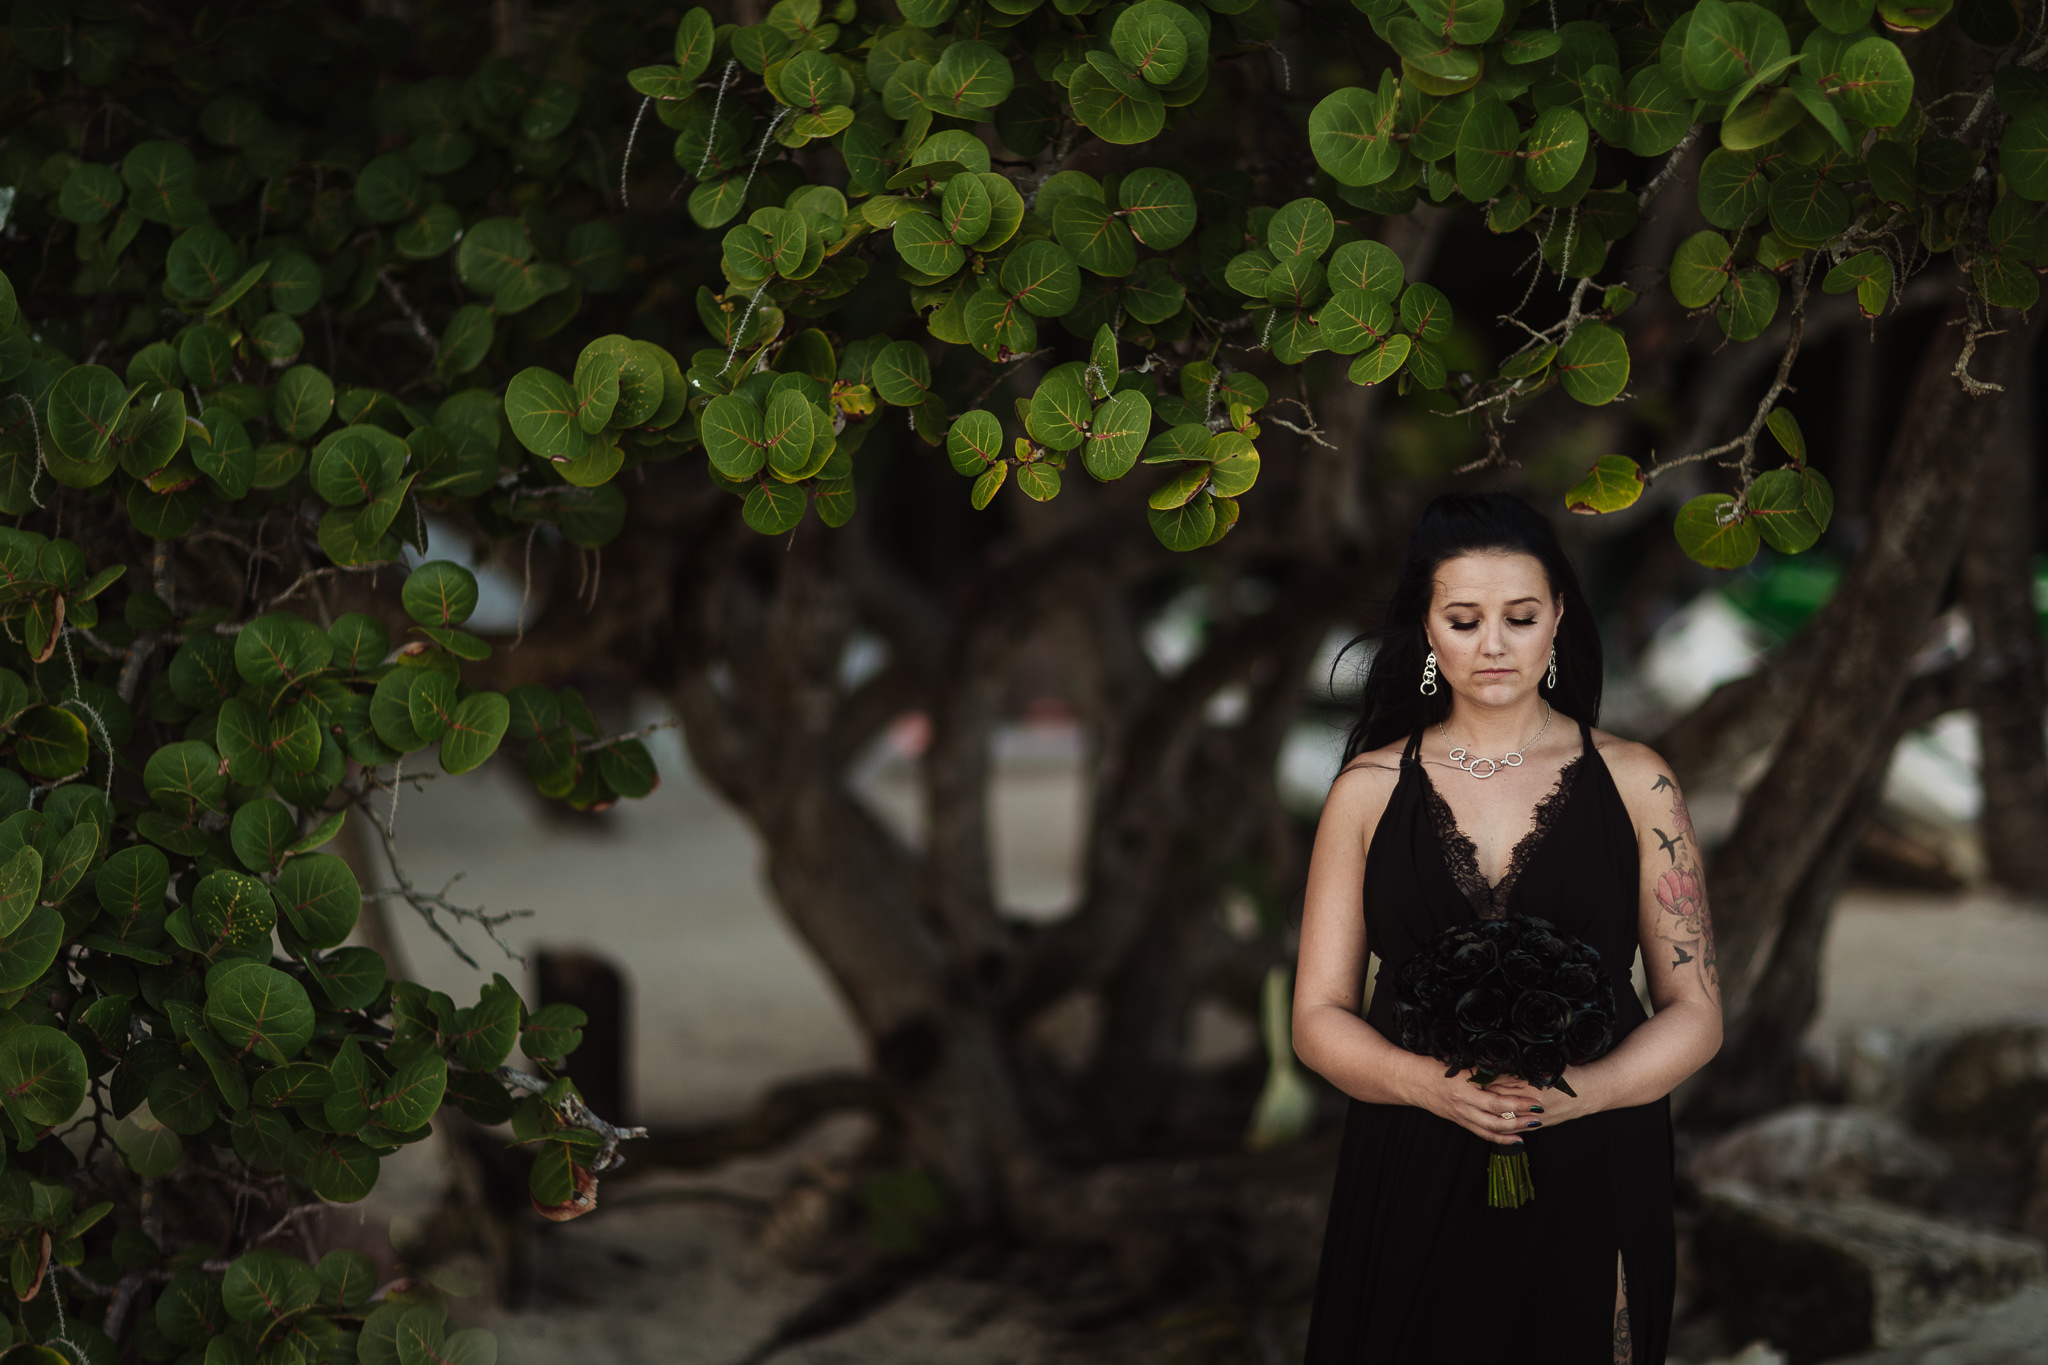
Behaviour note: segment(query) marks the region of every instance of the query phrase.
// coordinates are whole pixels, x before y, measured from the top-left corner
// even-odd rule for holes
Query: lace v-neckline
[[[1533,808],[1531,826],[1513,846],[1499,883],[1488,882],[1479,866],[1476,844],[1458,823],[1457,818],[1417,755],[1415,762],[1422,783],[1424,803],[1436,831],[1447,868],[1454,883],[1483,919],[1503,918],[1517,880],[1559,818],[1587,755],[1584,749],[1561,767],[1552,788]]]

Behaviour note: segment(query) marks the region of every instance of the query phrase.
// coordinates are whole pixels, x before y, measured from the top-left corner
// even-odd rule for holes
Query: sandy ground
[[[466,903],[535,910],[506,935],[515,950],[567,945],[604,954],[625,972],[631,990],[631,1083],[636,1119],[668,1124],[736,1113],[775,1081],[823,1069],[862,1066],[861,1048],[816,960],[785,930],[763,888],[761,847],[749,829],[693,776],[672,731],[654,742],[664,784],[649,800],[625,804],[598,822],[546,817],[517,774],[500,768],[404,797],[399,812],[399,846],[410,876],[426,887],[463,874],[450,895]],[[577,1365],[718,1365],[735,1360],[830,1281],[828,1275],[787,1271],[759,1249],[767,1211],[805,1155],[802,1150],[693,1179],[659,1177],[626,1185],[598,1216],[551,1231],[539,1246],[541,1291],[531,1310],[497,1319],[506,1365],[574,1360]],[[1935,895],[1863,889],[1847,896],[1830,939],[1816,1049],[1856,1072],[1856,1058],[1890,1055],[1922,1033],[2048,1013],[2048,912],[1988,894]],[[928,1280],[861,1324],[777,1357],[792,1362],[1038,1362],[1064,1358],[1058,1334],[1010,1311],[991,1286],[944,1275]],[[1083,789],[1072,758],[1053,746],[1018,743],[1002,766],[997,793],[998,876],[1006,901],[1028,915],[1055,912],[1071,888]],[[401,1236],[435,1189],[437,1157],[423,1146],[392,1166],[367,1218],[396,1219]],[[481,981],[402,908],[393,910],[413,974],[464,999]],[[877,808],[913,838],[918,824],[913,792],[899,771],[882,764],[865,782]],[[521,969],[473,932],[462,936],[486,971]],[[813,1136],[819,1152],[852,1139],[841,1130]],[[1255,1046],[1250,1029],[1239,1029],[1225,1046]]]

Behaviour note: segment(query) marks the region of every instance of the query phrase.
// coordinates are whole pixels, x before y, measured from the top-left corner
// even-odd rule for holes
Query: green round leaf
[[[550,459],[573,459],[583,452],[586,434],[577,419],[578,405],[576,393],[569,381],[542,367],[528,367],[514,376],[506,389],[504,415],[515,437],[532,453]]]
[[[91,737],[86,723],[71,710],[55,706],[39,705],[23,711],[13,722],[14,759],[21,769],[31,776],[48,780],[70,777],[84,769],[90,755]]]
[[[799,487],[772,482],[755,486],[748,494],[742,509],[742,519],[752,530],[765,535],[781,535],[793,529],[801,520],[807,505],[806,495]]]
[[[1817,73],[1822,90],[1832,98],[1843,117],[1871,127],[1886,128],[1898,125],[1910,111],[1914,86],[1912,68],[1896,43],[1882,36],[1870,36],[1848,47],[1832,71]]]
[[[1126,145],[1150,141],[1163,129],[1167,109],[1150,87],[1138,81],[1118,82],[1094,65],[1084,63],[1073,72],[1068,84],[1069,102],[1077,119],[1094,134],[1107,142]]]
[[[914,342],[897,341],[884,348],[873,362],[872,382],[878,395],[885,401],[898,406],[914,407],[923,402],[930,391],[931,373],[924,350]]]
[[[1130,229],[1097,198],[1076,194],[1060,199],[1053,213],[1054,235],[1059,244],[1081,267],[1099,275],[1115,277],[1129,274],[1136,264],[1136,248]]]
[[[1674,255],[1669,280],[1673,295],[1684,308],[1693,309],[1705,307],[1719,298],[1729,279],[1728,263],[1733,249],[1724,235],[1713,231],[1702,231],[1682,242]]]
[[[1753,267],[1736,271],[1730,280],[1717,316],[1725,332],[1732,340],[1747,341],[1760,337],[1774,319],[1780,296],[1780,285],[1776,276],[1769,271]]]
[[[1526,137],[1523,152],[1529,186],[1542,193],[1557,193],[1572,183],[1586,157],[1590,143],[1586,121],[1577,110],[1566,106],[1555,106],[1542,112]]]
[[[1579,326],[1561,347],[1554,363],[1566,392],[1578,402],[1594,406],[1606,404],[1619,396],[1626,387],[1630,368],[1628,348],[1621,332],[1608,324],[1591,323]]]
[[[232,1050],[249,1051],[277,1065],[288,1061],[310,1041],[314,1028],[314,1011],[304,988],[292,977],[260,963],[246,962],[230,966],[209,980],[205,1018],[219,1036]]]
[[[1459,129],[1455,158],[1456,175],[1459,192],[1472,202],[1483,203],[1495,197],[1509,183],[1517,163],[1521,133],[1512,110],[1498,99],[1482,97],[1475,103]]]
[[[699,428],[710,463],[719,474],[730,480],[750,478],[767,462],[763,443],[761,409],[750,399],[735,394],[713,398],[699,418]]]
[[[1189,237],[1196,224],[1197,212],[1193,193],[1186,179],[1174,172],[1155,167],[1142,167],[1123,177],[1116,194],[1127,225],[1140,242],[1157,251],[1168,251]],[[1172,0],[1142,0],[1142,5],[1168,5]]]
[[[422,207],[421,196],[422,185],[419,170],[403,152],[392,152],[373,158],[359,173],[355,188],[355,208],[371,223],[391,223],[411,216]]]
[[[1291,257],[1318,258],[1328,247],[1334,235],[1334,218],[1328,206],[1314,198],[1300,198],[1292,201],[1275,212],[1270,219],[1266,236],[1267,247],[1278,261],[1284,262]]]
[[[1156,86],[1169,84],[1178,79],[1186,68],[1189,55],[1189,44],[1180,24],[1170,12],[1171,0],[1143,0],[1118,16],[1111,32],[1111,44],[1119,59],[1148,83]]]
[[[59,452],[80,469],[76,482],[63,476],[65,472],[53,465],[52,471],[60,480],[82,488],[98,482],[111,472],[115,461],[109,446],[128,395],[119,378],[110,369],[90,364],[67,369],[51,389],[47,403],[49,438]]]
[[[204,947],[210,954],[224,947],[247,948],[267,945],[276,921],[276,905],[265,883],[243,874],[223,869],[206,874],[195,888],[190,909],[192,925],[200,935]]]
[[[1332,290],[1357,289],[1378,295],[1391,302],[1401,293],[1404,283],[1404,268],[1398,255],[1389,247],[1377,241],[1363,240],[1341,245],[1332,255],[1327,272],[1327,280]]]
[[[2033,202],[2048,201],[2048,100],[2028,106],[2015,116],[2005,130],[1999,149],[2000,167],[2013,193]]]
[[[495,692],[477,692],[462,700],[456,707],[441,738],[440,760],[444,771],[454,775],[471,771],[486,761],[499,746],[510,720],[510,706],[503,695]]]
[[[1640,497],[1645,485],[1637,462],[1625,456],[1610,455],[1600,458],[1582,479],[1565,494],[1565,503],[1568,511],[1581,514],[1602,514],[1622,510],[1634,504]]]
[[[1364,186],[1377,184],[1392,175],[1400,164],[1401,149],[1395,137],[1396,101],[1357,87],[1341,87],[1322,99],[1311,113],[1308,125],[1310,148],[1318,164],[1341,185]]]
[[[1708,568],[1731,569],[1743,567],[1754,558],[1759,546],[1759,534],[1754,524],[1740,513],[1733,496],[1714,492],[1693,498],[1681,508],[1673,528],[1681,549],[1690,557]]]
[[[927,276],[942,277],[957,271],[966,261],[965,247],[953,239],[946,225],[938,218],[928,214],[912,213],[898,220],[891,233],[897,252],[911,269]]]
[[[1179,552],[1192,551],[1207,543],[1216,525],[1216,506],[1210,494],[1202,492],[1175,507],[1149,509],[1148,516],[1155,536],[1169,549]]]
[[[237,671],[244,681],[259,685],[295,682],[326,667],[332,655],[332,641],[316,624],[289,612],[273,612],[249,622],[236,637],[234,657]]]
[[[1853,210],[1847,194],[1831,180],[1813,170],[1794,168],[1783,175],[1770,187],[1768,205],[1772,229],[1779,237],[1795,244],[1817,245],[1839,234],[1849,226]]]
[[[269,798],[263,798],[238,808],[232,821],[230,841],[238,859],[252,872],[266,872],[277,866],[297,836],[297,820],[282,803]]]
[[[1095,408],[1086,438],[1083,463],[1092,477],[1105,481],[1120,478],[1133,467],[1145,445],[1149,434],[1152,412],[1150,403],[1142,393],[1135,390],[1126,390],[1113,394]]]
[[[964,40],[950,44],[926,76],[923,101],[936,114],[973,119],[984,117],[1008,97],[1015,85],[1014,73],[1000,49],[982,41]],[[847,101],[851,101],[851,81],[849,77]]]
[[[1041,238],[1021,244],[1005,261],[999,275],[1001,288],[1035,316],[1054,317],[1066,314],[1079,299],[1079,272],[1072,257],[1058,244]]]
[[[229,1316],[239,1323],[267,1324],[290,1317],[314,1305],[319,1300],[319,1283],[312,1268],[297,1258],[265,1247],[241,1256],[229,1265],[221,1283],[221,1300]]]
[[[374,1189],[381,1163],[375,1151],[352,1137],[316,1133],[305,1163],[305,1181],[321,1199],[336,1204],[358,1202]],[[330,1253],[322,1262],[323,1266],[338,1253]]]
[[[1746,0],[1700,0],[1694,9],[1684,45],[1684,68],[1687,78],[1701,90],[1710,93],[1730,90],[1790,55],[1790,43],[1783,20],[1769,10]]]
[[[1001,424],[995,416],[983,410],[972,410],[957,416],[948,432],[946,444],[949,458],[956,471],[964,475],[978,475],[1002,456],[1003,436]]]
[[[1699,206],[1707,222],[1725,230],[1738,231],[1758,221],[1768,206],[1771,187],[1756,156],[1717,147],[1702,162],[1697,190]]]
[[[164,262],[166,288],[180,298],[197,302],[211,301],[237,279],[242,269],[240,258],[232,241],[217,228],[202,224],[186,230],[173,242]]]
[[[1062,368],[1051,372],[1041,381],[1030,402],[1026,422],[1027,430],[1033,438],[1052,450],[1061,451],[1074,449],[1082,444],[1093,412],[1082,379],[1074,370]]]
[[[72,1039],[59,1030],[41,1025],[23,1025],[0,1037],[0,1102],[31,1128],[48,1128],[69,1120],[85,1100],[89,1069],[83,1053]]]
[[[1762,539],[1780,553],[1797,554],[1809,549],[1819,541],[1826,524],[1815,517],[1806,499],[1809,479],[1819,477],[1805,470],[1779,469],[1759,474],[1751,486],[1747,500],[1749,519]]]

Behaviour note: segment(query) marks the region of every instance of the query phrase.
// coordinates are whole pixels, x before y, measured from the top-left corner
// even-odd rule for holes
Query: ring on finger
[[[1513,1120],[1517,1117],[1516,1110],[1510,1109],[1501,1113],[1501,1118],[1505,1120]]]

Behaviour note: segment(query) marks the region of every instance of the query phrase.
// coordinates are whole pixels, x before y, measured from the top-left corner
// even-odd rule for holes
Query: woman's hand
[[[1558,1088],[1538,1089],[1519,1077],[1503,1076],[1484,1087],[1473,1087],[1484,1095],[1496,1114],[1513,1110],[1524,1129],[1547,1128],[1595,1112],[1595,1107],[1582,1097],[1575,1097]],[[1576,1087],[1583,1077],[1574,1076],[1566,1079]]]
[[[1493,1087],[1482,1087],[1472,1082],[1473,1070],[1465,1069],[1450,1077],[1442,1077],[1440,1065],[1425,1057],[1432,1070],[1429,1076],[1420,1082],[1414,1103],[1497,1145],[1513,1147],[1541,1122],[1541,1114],[1530,1114],[1527,1100],[1496,1093]],[[1517,1080],[1530,1097],[1540,1094]],[[1513,1118],[1504,1117],[1511,1109],[1515,1112]],[[1508,1084],[1508,1077],[1495,1084]]]

